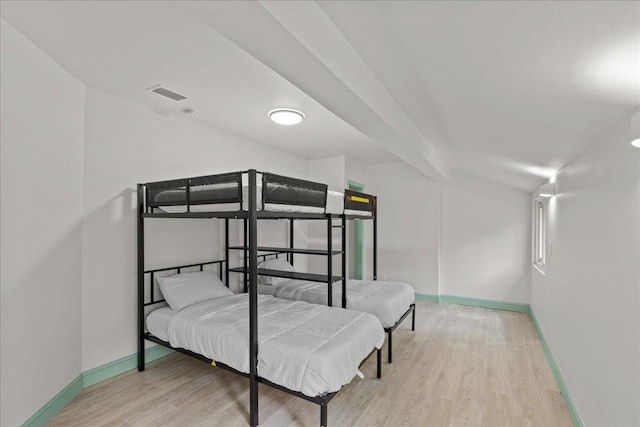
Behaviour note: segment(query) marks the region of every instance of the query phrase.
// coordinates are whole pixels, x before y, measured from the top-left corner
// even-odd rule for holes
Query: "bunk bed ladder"
[[[225,259],[226,263],[225,276],[225,283],[228,288],[230,288],[229,275],[229,245],[230,247],[229,240],[229,218],[225,218],[224,220],[225,230]],[[222,275],[219,276],[222,277]]]
[[[377,280],[377,213],[376,213],[373,219],[373,281]]]
[[[333,277],[333,273],[332,269],[333,267],[332,240],[332,219],[330,215],[327,220],[327,254],[328,252],[327,261],[327,279],[328,287],[327,304],[330,308],[333,304],[333,297],[332,293],[333,283],[332,281]]]
[[[343,215],[341,219],[341,233],[342,243],[341,247],[342,251],[341,257],[342,261],[342,308],[346,310],[347,304],[347,287],[346,258],[346,217]]]
[[[288,254],[287,253],[288,260],[292,267],[293,265],[294,267],[294,255],[293,251],[294,247],[294,220],[292,217],[289,222],[289,247],[292,251]]]

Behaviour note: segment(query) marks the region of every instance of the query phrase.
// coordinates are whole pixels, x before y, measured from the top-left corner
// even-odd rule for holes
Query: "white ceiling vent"
[[[160,85],[146,89],[157,94],[173,100],[176,101],[181,101],[185,99],[187,99],[187,97],[173,91],[167,88]]]

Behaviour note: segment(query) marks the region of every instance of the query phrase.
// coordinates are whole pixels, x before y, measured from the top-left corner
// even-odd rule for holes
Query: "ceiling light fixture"
[[[631,142],[631,145],[637,148],[640,148],[640,138],[637,138]]]
[[[269,111],[268,115],[272,121],[281,125],[291,126],[300,123],[305,117],[304,113],[300,111],[288,108],[280,108]]]

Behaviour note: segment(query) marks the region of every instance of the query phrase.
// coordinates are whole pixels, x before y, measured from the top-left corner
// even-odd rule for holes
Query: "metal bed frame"
[[[349,189],[345,189],[345,213],[344,218],[350,220],[364,220],[371,219],[373,224],[373,280],[377,281],[377,197],[363,193],[357,192]],[[388,336],[388,363],[392,363],[392,340],[393,332],[405,319],[411,312],[412,318],[412,331],[415,331],[415,303],[410,305],[408,309],[394,325],[384,329]],[[346,209],[357,210],[366,210],[372,212],[372,216],[346,215]],[[342,243],[343,251],[346,251],[345,232],[343,232],[343,238]],[[345,292],[343,287],[343,299]]]
[[[244,289],[249,295],[250,370],[248,374],[236,370],[222,363],[214,362],[217,366],[250,379],[250,426],[258,426],[258,383],[262,383],[314,403],[320,405],[320,426],[327,427],[327,405],[338,392],[329,393],[321,396],[311,397],[275,384],[257,375],[258,352],[258,324],[257,275],[261,274],[294,278],[299,277],[305,280],[327,281],[330,290],[333,282],[343,280],[343,292],[346,287],[344,268],[345,254],[342,250],[343,266],[343,276],[332,276],[332,258],[336,251],[327,250],[329,271],[327,275],[312,275],[305,273],[283,275],[267,270],[260,270],[256,267],[258,262],[257,227],[258,219],[292,219],[290,233],[293,237],[293,219],[328,219],[328,229],[331,236],[331,220],[335,215],[320,213],[296,213],[264,211],[265,203],[326,207],[327,185],[262,172],[262,210],[257,209],[257,170],[251,169],[246,171],[140,184],[137,187],[138,216],[137,225],[138,309],[138,371],[145,371],[145,339],[212,364],[212,360],[188,350],[177,348],[147,332],[145,326],[145,307],[165,303],[164,299],[156,299],[154,291],[154,275],[159,272],[175,270],[179,273],[182,269],[199,267],[202,271],[205,265],[218,264],[221,278],[224,264],[225,282],[229,287],[229,272],[244,273]],[[150,218],[223,218],[225,225],[225,259],[182,266],[152,270],[145,270],[144,222]],[[175,213],[155,212],[156,208],[169,205],[155,202],[155,195],[166,190],[184,193],[184,197],[172,204],[186,207],[186,212]],[[244,222],[244,246],[237,248],[229,246],[229,219],[238,219]],[[235,189],[231,194],[195,199],[192,191],[193,187],[217,185]],[[191,208],[196,205],[240,203],[239,211],[192,212]],[[229,269],[229,249],[243,249],[244,267]],[[248,175],[248,209],[243,211],[242,179],[243,173]],[[300,192],[297,198],[292,199],[283,192],[287,186],[295,186]],[[377,355],[377,378],[381,378],[381,349],[375,349],[362,363],[375,351]],[[150,300],[146,299],[145,274],[150,274]],[[289,251],[292,262],[294,253],[310,253],[306,250],[295,250],[291,239]],[[347,301],[343,295],[343,308]]]
[[[327,222],[327,251],[308,249],[294,249],[294,220],[307,218],[289,217],[289,249],[266,247],[259,247],[257,251],[274,251],[274,256],[286,252],[288,261],[293,265],[295,253],[311,255],[324,255],[328,257],[327,267],[328,273],[326,281],[328,286],[327,293],[327,305],[333,306],[333,283],[340,279],[342,283],[342,297],[341,306],[345,309],[347,304],[346,289],[347,278],[345,273],[346,257],[346,220],[371,220],[373,228],[373,280],[377,280],[377,197],[345,188],[345,210],[370,212],[371,215],[344,214],[340,215],[327,214],[325,217]],[[388,336],[387,355],[388,363],[392,363],[393,347],[392,337],[395,330],[411,313],[412,317],[412,325],[411,330],[415,332],[415,303],[410,305],[408,309],[392,327],[383,328]],[[342,273],[340,277],[332,276],[333,270],[332,255],[342,254]],[[334,251],[332,247],[333,237],[333,228],[341,228],[341,237],[342,247],[340,251]],[[307,274],[303,278],[304,273],[291,274],[299,279],[324,282],[323,276]],[[226,250],[246,250],[246,246],[232,247],[226,246]],[[270,275],[269,270],[261,270],[260,275]],[[341,219],[341,225],[336,225],[332,222],[337,219]],[[231,271],[240,271],[243,269],[231,269]],[[245,252],[245,260],[247,256]]]
[[[377,280],[377,198],[376,196],[347,189],[345,189],[345,214],[337,216],[329,216],[327,219],[327,239],[328,245],[327,252],[331,252],[333,239],[332,228],[341,228],[342,246],[340,253],[342,254],[342,308],[346,308],[347,303],[346,290],[346,284],[347,280],[345,272],[346,258],[346,220],[371,220],[373,228],[373,281]],[[411,330],[415,332],[415,303],[410,305],[408,309],[393,326],[384,329],[388,336],[388,363],[392,363],[392,355],[393,349],[392,340],[393,332],[411,313],[412,317],[412,325]],[[294,237],[294,220],[297,218],[290,218],[289,239],[291,254],[287,254],[291,265],[293,265]],[[328,288],[327,305],[332,306],[332,284],[328,282]],[[366,215],[346,214],[346,210],[371,212],[371,215]],[[273,251],[279,253],[287,253],[287,250],[279,250],[276,248],[257,248]],[[331,256],[329,256],[328,267],[329,275],[332,273],[332,267]],[[333,219],[341,219],[341,225],[333,225]]]

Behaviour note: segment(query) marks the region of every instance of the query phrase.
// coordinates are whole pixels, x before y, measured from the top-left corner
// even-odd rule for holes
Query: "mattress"
[[[168,331],[169,323],[172,317],[176,312],[169,307],[162,307],[164,308],[157,309],[151,312],[147,317],[147,328],[150,333],[164,341],[169,341],[168,335]]]
[[[337,191],[327,190],[326,207],[292,205],[273,203],[267,203],[263,206],[265,211],[291,213],[342,214],[362,216],[371,216],[372,212],[352,209],[344,210],[344,194]],[[187,211],[187,204],[180,204],[186,198],[184,189],[170,189],[159,192],[154,198],[154,202],[160,205],[159,209],[168,213],[183,213]],[[204,201],[209,200],[214,196],[221,199],[235,196],[237,189],[236,185],[219,185],[214,186],[200,186],[192,187],[189,194],[192,202]],[[218,212],[248,210],[248,184],[243,183],[242,190],[242,203],[193,204],[189,207],[191,212]],[[262,211],[262,184],[257,184],[256,193],[257,209]]]
[[[326,208],[309,206],[291,205],[270,203],[266,203],[264,207],[266,211],[278,212],[301,213],[319,213],[342,214],[344,209],[344,195],[340,192],[329,190],[327,194]],[[216,212],[227,211],[248,210],[248,185],[243,185],[242,189],[243,195],[242,209],[239,203],[197,204],[190,206],[190,212]],[[206,200],[211,192],[215,192],[217,197],[224,197],[226,192],[235,191],[235,189],[217,188],[213,190],[206,188],[199,190],[198,187],[193,187],[190,192],[190,196],[193,201]],[[184,200],[184,190],[166,190],[158,194],[154,201],[160,204],[173,202],[177,199]],[[162,210],[169,213],[181,213],[186,212],[186,205],[168,205],[158,207]],[[262,210],[262,186],[258,183],[256,191],[257,209]]]
[[[259,340],[258,375],[276,384],[312,397],[338,391],[344,385],[350,382],[358,372],[358,366],[374,348],[381,348],[384,340],[384,332],[376,318],[369,314],[294,301],[281,300],[267,295],[259,295]],[[156,310],[149,315],[147,321],[149,332],[159,337],[163,334],[174,348],[184,348],[245,373],[249,373],[249,309],[248,294],[240,294],[206,301],[188,307],[178,312],[164,309]]]
[[[392,327],[396,323],[415,301],[415,290],[406,283],[378,281],[348,280],[347,285],[347,309],[369,313],[376,316],[384,328]],[[289,280],[274,286],[270,293],[277,298],[300,301],[304,301],[315,304],[327,305],[327,283],[310,282],[298,280]],[[337,282],[333,285],[332,294],[332,306],[341,307],[342,301],[342,282]],[[262,292],[263,287],[259,287],[257,291]]]
[[[372,216],[372,212],[370,211],[356,210],[350,209],[346,209],[348,210],[344,210],[344,214],[347,215],[364,216],[368,216],[366,217]]]

